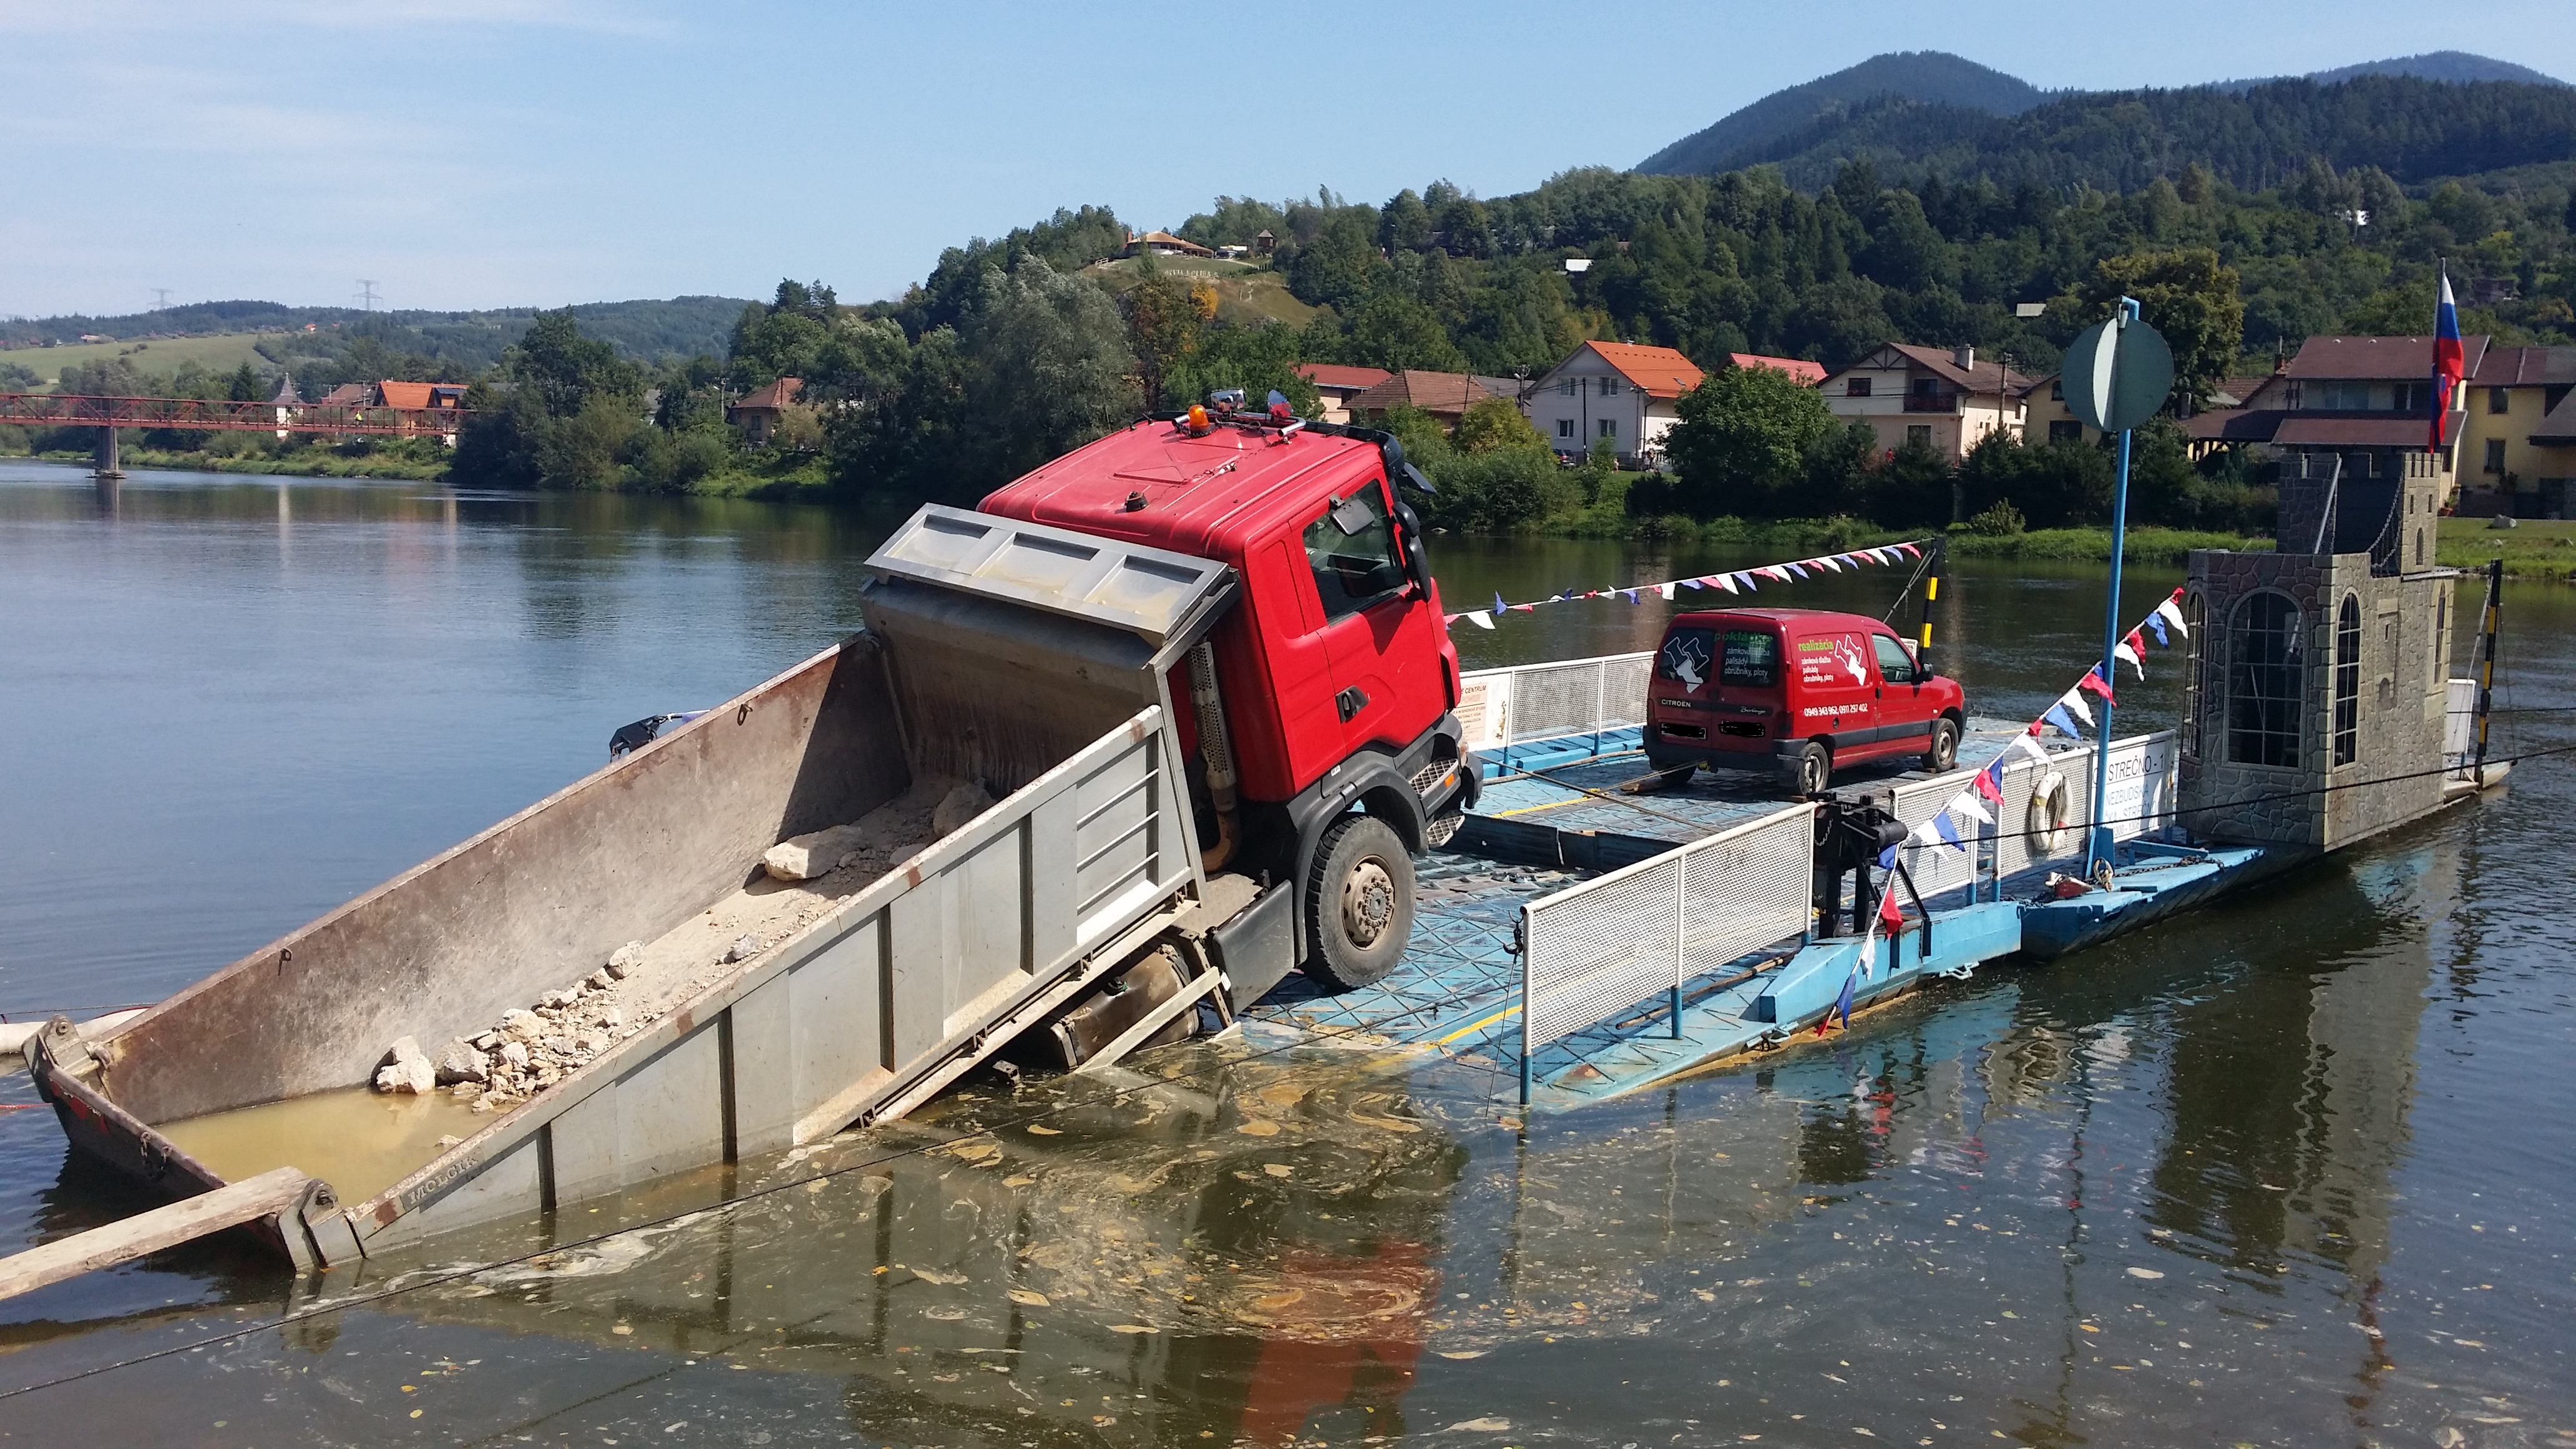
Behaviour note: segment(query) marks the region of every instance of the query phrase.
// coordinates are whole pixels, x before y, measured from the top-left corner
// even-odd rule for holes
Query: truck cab
[[[1874,618],[1830,611],[1783,609],[1733,609],[1680,614],[1670,622],[1657,651],[1650,684],[1644,750],[1658,771],[1686,772],[1701,767],[1771,772],[1796,795],[1820,794],[1837,769],[1865,762],[1912,757],[1934,772],[1951,768],[1965,720],[1964,690],[1956,680],[1933,673],[1910,644]]]
[[[1355,986],[1383,975],[1400,959],[1413,917],[1411,855],[1446,841],[1475,797],[1479,779],[1456,716],[1460,669],[1422,549],[1422,526],[1398,489],[1416,480],[1391,436],[1270,415],[1199,410],[1140,421],[1042,466],[982,499],[980,512],[1219,563],[1235,575],[1240,589],[1201,644],[1173,667],[1167,685],[1183,748],[1197,759],[1192,801],[1210,873],[1221,869],[1294,890],[1298,964],[1328,985]]]

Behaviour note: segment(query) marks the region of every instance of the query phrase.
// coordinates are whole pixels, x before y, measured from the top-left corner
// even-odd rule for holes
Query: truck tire
[[[1346,990],[1371,984],[1385,977],[1404,956],[1415,915],[1413,863],[1401,837],[1382,820],[1363,814],[1350,814],[1331,825],[1319,841],[1304,894],[1309,952],[1299,966],[1308,976],[1329,989]]]
[[[1945,773],[1955,767],[1959,740],[1959,725],[1944,715],[1933,723],[1930,744],[1922,758],[1922,769],[1934,774]]]
[[[1821,741],[1809,741],[1796,753],[1782,758],[1781,773],[1783,784],[1794,794],[1801,798],[1822,793],[1828,788],[1832,770],[1830,749]]]

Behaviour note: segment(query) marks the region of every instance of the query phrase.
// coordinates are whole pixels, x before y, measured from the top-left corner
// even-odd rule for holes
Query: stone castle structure
[[[2180,804],[2183,824],[2196,837],[2220,842],[2337,848],[2436,809],[2443,799],[2442,752],[2457,572],[2432,563],[2440,481],[2428,468],[2376,479],[2349,477],[2333,454],[2293,453],[2284,461],[2275,552],[2193,551],[2184,606],[2193,654],[2180,740]]]

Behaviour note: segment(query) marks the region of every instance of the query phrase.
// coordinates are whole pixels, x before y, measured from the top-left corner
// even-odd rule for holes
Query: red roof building
[[[1380,420],[1388,411],[1408,406],[1454,425],[1470,405],[1487,400],[1493,395],[1468,375],[1424,370],[1405,370],[1390,374],[1382,381],[1351,398],[1347,406],[1352,419]]]
[[[728,406],[726,412],[727,423],[742,427],[747,441],[756,446],[767,444],[776,430],[780,417],[796,405],[802,386],[800,378],[780,378],[748,394]]]
[[[1676,349],[1596,340],[1585,343],[1519,394],[1520,407],[1557,453],[1576,456],[1606,443],[1624,466],[1644,466],[1658,459],[1663,436],[1678,421],[1677,400],[1704,380],[1702,370]]]
[[[1300,363],[1295,370],[1317,388],[1321,398],[1320,421],[1338,424],[1350,422],[1349,402],[1354,398],[1388,379],[1392,375],[1384,369],[1327,363]]]
[[[1731,353],[1727,355],[1729,366],[1740,368],[1762,367],[1786,373],[1795,380],[1807,386],[1819,386],[1827,375],[1827,370],[1821,363],[1800,359],[1755,354]]]

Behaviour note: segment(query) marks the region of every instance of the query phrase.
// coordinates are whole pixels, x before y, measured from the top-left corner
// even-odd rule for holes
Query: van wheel
[[[1929,747],[1921,759],[1924,770],[1935,774],[1944,773],[1955,767],[1959,737],[1959,728],[1956,722],[1944,716],[1934,722]]]
[[[1350,814],[1329,827],[1320,840],[1304,893],[1309,950],[1300,967],[1310,978],[1335,991],[1370,985],[1386,976],[1404,956],[1416,912],[1413,862],[1400,837],[1384,821],[1364,814]]]
[[[1808,741],[1797,754],[1787,757],[1782,767],[1783,780],[1787,787],[1801,797],[1823,793],[1828,788],[1832,767],[1830,749],[1820,741]]]

